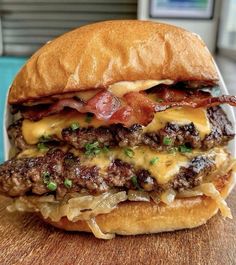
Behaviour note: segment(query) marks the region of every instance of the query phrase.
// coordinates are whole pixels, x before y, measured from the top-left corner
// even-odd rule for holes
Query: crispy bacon
[[[153,119],[155,112],[163,111],[169,108],[186,106],[194,108],[205,107],[210,107],[225,103],[236,106],[236,97],[225,95],[217,97],[212,97],[210,93],[198,90],[184,90],[172,88],[166,88],[164,87],[154,92],[159,102],[155,102],[148,97],[146,93],[142,92],[132,92],[128,93],[121,99],[120,99],[113,95],[108,91],[101,91],[98,93],[85,103],[77,99],[63,99],[51,105],[45,105],[30,107],[22,110],[23,117],[33,120],[38,120],[46,116],[61,112],[66,107],[77,110],[77,111],[82,113],[91,112],[100,120],[104,120],[110,123],[120,123],[129,126],[136,123],[146,125]]]
[[[211,97],[211,93],[200,90],[179,89],[173,88],[163,87],[155,91],[157,98],[161,99],[166,102],[177,102],[185,100],[193,99],[198,98],[198,99],[202,98]]]
[[[111,124],[114,123],[120,123],[128,125],[131,125],[135,123],[135,121],[133,119],[134,115],[133,114],[133,109],[129,106],[128,105],[120,108],[111,116],[110,120],[109,120]]]
[[[186,106],[194,108],[205,107],[210,107],[225,103],[229,104],[233,106],[236,106],[236,97],[234,96],[223,95],[218,97],[212,97],[210,93],[200,90],[188,90],[184,89],[166,88],[166,87],[156,91],[155,93],[158,99],[161,99],[161,102],[155,104],[155,112],[158,112],[163,111],[169,108],[176,107],[181,107]]]
[[[155,112],[158,112],[163,111],[169,108],[176,107],[181,107],[186,106],[194,108],[205,107],[207,108],[226,103],[232,106],[236,106],[236,98],[235,96],[223,95],[222,96],[216,97],[197,98],[188,100],[184,100],[173,102],[175,101],[168,101],[156,104],[155,108]]]
[[[116,97],[112,95],[109,91],[101,91],[89,100],[81,111],[82,112],[90,112],[96,115],[97,118],[102,120],[106,120],[110,119],[115,112],[120,108],[121,104],[120,100]]]
[[[61,112],[65,107],[66,107],[77,110],[79,112],[81,112],[82,108],[83,108],[84,104],[82,101],[71,98],[69,99],[64,99],[60,100],[57,102],[50,105],[43,105],[31,107],[27,107],[21,111],[24,118],[29,119],[35,121],[42,119],[44,117]]]
[[[124,98],[126,102],[133,110],[133,120],[135,120],[135,123],[146,125],[153,119],[155,110],[155,103],[144,94],[142,93],[134,92],[130,92],[124,96]]]

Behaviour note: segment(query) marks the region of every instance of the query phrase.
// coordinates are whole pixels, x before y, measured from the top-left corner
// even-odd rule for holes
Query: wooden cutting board
[[[58,265],[65,264],[69,265],[76,264],[90,265],[91,264],[120,264],[124,265],[129,264],[166,264],[191,265],[200,264],[223,265],[236,264],[236,193],[229,196],[228,203],[232,210],[235,219],[231,220],[224,220],[218,215],[211,219],[207,224],[195,229],[151,235],[132,236],[128,237],[117,236],[115,239],[109,241],[99,240],[89,234],[81,233],[64,232],[45,224],[37,217],[30,214],[10,213],[6,212],[5,207],[7,200],[3,198],[0,199],[0,265],[27,264],[54,264]]]

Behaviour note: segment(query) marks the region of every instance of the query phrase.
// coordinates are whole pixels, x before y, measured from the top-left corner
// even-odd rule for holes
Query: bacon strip
[[[214,106],[225,103],[236,106],[236,97],[225,95],[217,97],[211,97],[211,93],[195,90],[184,90],[169,88],[162,88],[154,92],[158,100],[163,102],[155,102],[149,98],[144,92],[131,92],[126,94],[121,100],[113,95],[108,91],[101,91],[85,103],[77,99],[63,99],[49,106],[38,106],[27,108],[26,111],[22,110],[23,117],[33,120],[38,120],[46,116],[61,112],[66,107],[77,110],[78,112],[85,113],[90,112],[96,115],[98,119],[106,121],[110,123],[120,123],[129,126],[136,123],[146,125],[152,121],[155,112],[159,112],[174,107],[181,107],[186,106],[194,108]]]
[[[139,123],[137,124],[147,125],[153,119],[155,110],[155,103],[144,94],[142,93],[134,92],[130,92],[124,96],[124,98],[126,102],[133,110],[133,115],[132,120],[133,118],[133,123]]]
[[[232,106],[236,106],[236,98],[235,96],[224,95],[217,97],[209,97],[200,99],[196,98],[196,99],[185,100],[173,102],[163,102],[155,105],[155,112],[159,112],[174,107],[181,107],[186,106],[194,108],[205,107],[210,107],[226,103]]]
[[[180,89],[163,87],[163,88],[158,89],[155,93],[157,97],[158,98],[168,102],[177,102],[185,100],[195,99],[198,98],[198,99],[202,98],[211,97],[211,94],[208,92],[203,91],[199,90],[194,90]]]
[[[36,121],[44,117],[61,112],[65,107],[73,109],[81,113],[85,113],[90,112],[96,115],[97,118],[103,120],[109,120],[112,115],[120,108],[121,103],[119,99],[111,94],[110,92],[106,91],[101,91],[93,97],[86,103],[84,103],[78,99],[72,99],[74,98],[67,99],[63,99],[49,106],[45,105],[38,106],[22,109],[22,114],[24,118]]]
[[[113,114],[120,108],[121,104],[120,100],[116,97],[112,95],[109,91],[101,91],[89,100],[81,111],[82,112],[90,112],[96,115],[97,118],[102,120],[106,120],[110,119]]]
[[[48,107],[48,105],[44,106],[44,105],[27,108],[22,110],[22,114],[24,118],[29,119],[35,121],[39,120],[44,117],[61,112],[65,107],[69,107],[69,108],[77,110],[79,112],[81,112],[82,108],[83,108],[84,104],[82,101],[70,98],[71,99],[63,99],[53,104]]]

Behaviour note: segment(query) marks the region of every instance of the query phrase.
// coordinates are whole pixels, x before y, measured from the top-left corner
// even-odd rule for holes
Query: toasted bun
[[[121,235],[130,235],[154,233],[177,230],[196,227],[206,223],[211,217],[217,213],[218,207],[214,200],[205,196],[192,197],[194,198],[177,199],[170,205],[166,205],[162,203],[158,205],[153,203],[145,202],[128,202],[122,203],[114,210],[108,214],[104,214],[96,216],[96,221],[103,233],[113,233]],[[85,221],[70,222],[67,218],[63,218],[58,222],[53,222],[47,219],[45,221],[58,228],[70,231],[82,231],[91,232]],[[226,178],[223,187],[218,188],[221,192],[221,194],[225,199],[234,185],[234,180],[233,175],[227,175],[229,179]]]
[[[46,44],[33,55],[17,75],[11,87],[9,95],[9,104],[15,104],[38,99],[44,97],[66,93],[98,88],[102,88],[106,89],[110,85],[120,81],[151,80],[157,80],[170,79],[175,82],[182,81],[192,81],[215,82],[218,78],[212,57],[202,40],[197,35],[171,25],[136,20],[130,21],[121,21],[110,21],[93,24],[82,27],[68,33]]]

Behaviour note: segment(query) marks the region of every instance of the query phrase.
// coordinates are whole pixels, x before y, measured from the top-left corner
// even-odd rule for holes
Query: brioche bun
[[[120,203],[116,209],[109,213],[96,216],[96,221],[98,225],[103,233],[112,233],[122,235],[132,235],[154,233],[164,232],[197,227],[205,223],[218,212],[218,207],[215,201],[209,197],[203,196],[196,197],[180,199],[177,199],[169,205],[161,203],[157,204],[149,202],[127,202]],[[69,231],[77,231],[92,232],[85,221],[70,222],[67,218],[63,218],[58,222],[53,222],[49,219],[44,220],[57,228]],[[234,175],[230,173],[221,178],[215,185],[220,192],[223,198],[227,197],[233,187],[235,182]]]
[[[109,21],[92,24],[74,30],[46,44],[34,54],[20,71],[16,77],[10,89],[9,98],[9,104],[18,104],[32,100],[36,100],[48,96],[99,88],[107,89],[109,85],[122,81],[151,80],[158,80],[169,79],[175,82],[184,81],[216,82],[218,78],[212,57],[202,40],[197,35],[180,28],[170,25],[145,21],[131,20],[118,20],[116,21]]]

